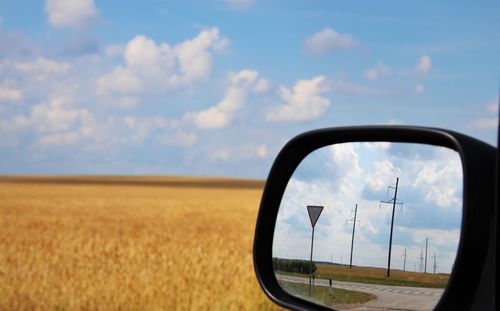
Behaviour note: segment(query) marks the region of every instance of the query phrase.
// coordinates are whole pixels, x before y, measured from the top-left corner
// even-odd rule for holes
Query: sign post
[[[323,209],[323,206],[316,206],[308,205],[307,208],[312,227],[311,247],[310,256],[310,260],[309,273],[310,271],[309,280],[309,296],[313,295],[312,294],[312,264],[313,252],[314,230],[315,226],[320,215]]]

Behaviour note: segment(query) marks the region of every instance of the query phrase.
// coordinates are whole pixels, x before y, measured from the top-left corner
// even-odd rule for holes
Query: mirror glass
[[[446,287],[456,257],[461,230],[463,174],[460,156],[456,151],[443,147],[422,144],[383,142],[357,142],[331,145],[316,150],[308,155],[296,169],[288,183],[280,205],[273,241],[273,266],[278,282],[284,290],[295,296],[336,309],[364,308],[409,310],[432,310],[438,302]]]

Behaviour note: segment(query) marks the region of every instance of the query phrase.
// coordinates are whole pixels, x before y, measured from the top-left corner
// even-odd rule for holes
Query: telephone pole
[[[433,269],[433,273],[436,274],[437,263],[436,260],[436,254],[434,251],[434,262]]]
[[[428,246],[428,238],[426,238],[425,256],[425,262],[424,269],[424,273],[426,273],[427,262]]]
[[[395,187],[389,186],[388,189],[395,189],[394,196],[392,200],[386,201],[380,201],[380,203],[392,204],[393,209],[392,210],[391,226],[390,233],[389,247],[388,254],[388,259],[387,272],[386,276],[390,278],[390,274],[391,254],[392,248],[393,228],[394,224],[395,208],[396,204],[402,205],[404,203],[401,203],[397,202],[397,193],[398,189],[399,177],[396,178],[396,183]]]
[[[406,261],[406,255],[407,257],[406,252],[406,247],[404,250],[404,260],[403,271],[405,271]]]
[[[420,260],[419,272],[422,272],[423,264],[423,257],[424,259],[423,254],[423,249],[421,249],[420,258],[419,256]]]
[[[353,221],[353,226],[352,235],[351,246],[350,261],[349,268],[352,268],[352,263],[353,251],[353,247],[355,231],[356,222],[357,214],[357,210],[358,204],[356,203],[355,207],[355,211]]]

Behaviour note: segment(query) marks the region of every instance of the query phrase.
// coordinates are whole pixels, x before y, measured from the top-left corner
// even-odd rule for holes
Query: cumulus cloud
[[[322,95],[329,90],[329,86],[324,76],[319,76],[309,80],[298,80],[292,89],[284,87],[280,87],[280,98],[286,103],[283,105],[274,107],[267,112],[266,121],[273,122],[302,121],[311,120],[321,117],[326,111],[332,102]]]
[[[272,83],[267,79],[259,79],[255,84],[252,91],[256,94],[262,94],[270,92],[273,88]]]
[[[88,25],[98,14],[94,1],[95,0],[73,0],[69,1],[65,0],[46,0],[45,6],[45,10],[48,15],[49,22],[52,26],[59,27],[66,27],[79,28]]]
[[[89,124],[93,121],[93,117],[87,109],[83,108],[71,108],[68,98],[63,96],[56,96],[51,98],[47,101],[34,106],[28,116],[19,116],[14,119],[14,125],[21,128],[24,127],[34,128],[37,132],[41,133],[58,132],[70,130],[75,126]]]
[[[362,172],[359,162],[359,156],[354,148],[354,144],[350,143],[345,143],[341,144],[334,145],[330,147],[330,155],[333,162],[336,168],[342,168],[343,173],[349,176],[349,178],[355,178],[359,176]]]
[[[15,89],[5,88],[0,86],[0,102],[16,102],[22,99],[23,95],[21,90]]]
[[[327,27],[307,39],[304,44],[306,49],[311,53],[320,54],[336,50],[343,49],[348,49],[353,47],[356,45],[356,41],[352,35],[348,34],[341,34],[332,29]]]
[[[366,70],[364,74],[366,79],[372,81],[376,80],[381,77],[389,75],[391,72],[390,68],[381,62],[378,63],[378,64],[373,67]]]
[[[419,172],[412,185],[414,188],[422,188],[426,193],[425,198],[426,202],[435,204],[440,207],[442,207],[461,204],[461,192],[457,184],[460,184],[463,178],[462,169],[459,161],[450,161],[443,165],[439,165],[436,163],[427,163]]]
[[[358,219],[362,219],[357,230],[355,248],[357,264],[382,267],[387,263],[384,250],[387,245],[391,220],[391,208],[379,207],[380,200],[391,200],[395,190],[386,188],[394,185],[396,176],[400,176],[398,191],[398,202],[404,202],[404,207],[396,209],[393,246],[394,253],[402,253],[406,247],[409,254],[417,253],[422,242],[427,238],[431,240],[430,250],[440,253],[441,271],[450,271],[456,254],[461,221],[461,205],[462,175],[460,158],[456,152],[445,148],[413,144],[408,148],[419,153],[426,154],[433,150],[431,159],[396,157],[390,151],[393,143],[360,143],[338,144],[316,150],[307,156],[299,165],[288,183],[281,202],[277,218],[275,239],[280,242],[280,246],[273,249],[273,256],[292,258],[307,258],[307,252],[310,241],[310,225],[306,209],[307,204],[323,205],[324,209],[316,227],[315,235],[318,246],[317,260],[329,260],[331,253],[340,254],[349,250],[352,235],[352,224],[345,221],[352,219],[354,206],[358,205]],[[445,265],[443,256],[444,252],[449,252],[450,258]],[[368,187],[373,195],[369,197],[365,196]],[[323,175],[330,175],[326,178],[311,178]],[[321,251],[320,245],[325,245],[326,251]],[[342,171],[346,172],[345,178],[340,177]],[[308,174],[310,178],[302,178]]]
[[[366,175],[366,182],[364,191],[364,195],[368,198],[376,197],[379,198],[383,198],[386,194],[387,186],[395,184],[394,176],[398,176],[402,171],[397,167],[390,161],[387,159],[380,161],[376,161],[373,165],[374,169],[373,173]]]
[[[196,81],[207,77],[211,72],[213,65],[213,57],[212,53],[223,50],[228,41],[220,35],[218,28],[211,28],[200,32],[195,38],[185,41],[175,46],[164,43],[157,44],[154,40],[142,35],[137,36],[127,43],[123,55],[126,65],[116,67],[111,73],[101,76],[97,81],[96,90],[98,94],[114,93],[127,94],[169,90],[188,85]],[[107,49],[107,54],[115,54],[121,50],[117,47],[111,47]]]
[[[428,73],[431,70],[432,64],[431,58],[427,55],[423,55],[419,60],[418,64],[416,65],[414,69],[415,73],[419,74],[420,75],[424,75]]]
[[[226,90],[224,97],[218,104],[207,109],[196,112],[191,112],[185,115],[186,120],[192,121],[199,129],[219,129],[228,126],[234,119],[235,115],[241,108],[245,106],[247,100],[248,94],[254,90],[256,86],[259,86],[261,79],[258,79],[258,72],[250,70],[241,70],[240,72],[228,74],[229,85]]]
[[[105,55],[109,57],[119,56],[124,54],[126,46],[124,45],[108,45],[105,49]]]

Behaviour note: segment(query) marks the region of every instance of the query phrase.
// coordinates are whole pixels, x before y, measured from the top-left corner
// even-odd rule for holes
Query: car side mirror
[[[261,287],[271,300],[284,307],[295,309],[321,310],[350,308],[354,306],[405,309],[468,309],[473,306],[475,297],[479,294],[492,238],[494,212],[496,148],[465,135],[442,129],[400,126],[368,126],[323,129],[304,133],[291,140],[279,153],[272,167],[263,192],[254,239],[254,267]]]

